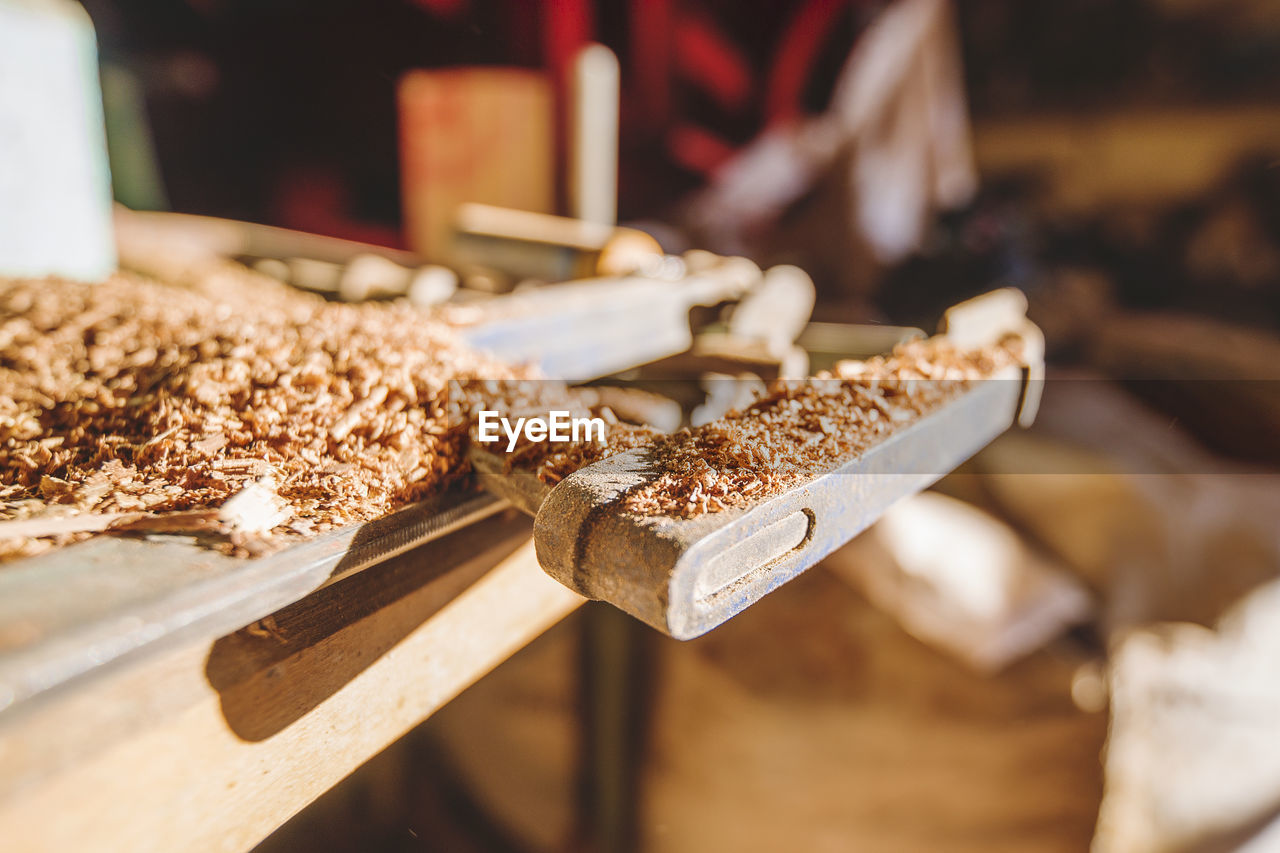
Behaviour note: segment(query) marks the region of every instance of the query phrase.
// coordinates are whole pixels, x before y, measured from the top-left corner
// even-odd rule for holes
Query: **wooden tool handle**
[[[966,349],[973,349],[993,344],[1005,335],[1019,330],[1026,321],[1027,301],[1025,294],[1015,288],[1002,288],[973,298],[947,309],[939,331],[947,336],[956,346]]]
[[[1046,345],[1043,331],[1026,317],[1028,303],[1025,295],[1017,288],[1002,288],[973,298],[949,308],[944,314],[940,331],[957,346],[966,349],[988,346],[1011,334],[1020,338],[1023,345],[1022,358],[1026,372],[1023,393],[1018,412],[1018,424],[1026,429],[1034,422],[1043,388]]]

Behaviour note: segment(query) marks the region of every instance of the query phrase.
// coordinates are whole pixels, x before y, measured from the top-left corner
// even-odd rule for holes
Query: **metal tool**
[[[532,357],[545,375],[568,381],[586,381],[689,350],[694,340],[689,320],[689,310],[695,306],[707,306],[738,299],[745,289],[736,283],[711,275],[692,275],[677,281],[632,277],[588,279],[529,289],[476,306],[478,324],[460,331],[471,345],[514,363]]]
[[[550,488],[526,472],[507,473],[500,458],[478,448],[472,453],[482,485],[535,516],[535,541],[539,562],[550,575],[578,593],[610,603],[677,639],[692,639],[722,623],[817,562],[872,524],[893,502],[930,486],[1016,422],[1030,423],[1038,397],[1037,379],[1043,368],[1043,343],[1037,328],[1025,319],[1025,301],[1018,291],[998,291],[952,309],[945,322],[948,335],[973,347],[1009,333],[1022,335],[1030,364],[977,383],[940,409],[893,433],[858,457],[795,488],[745,509],[728,510],[693,518],[637,517],[621,510],[625,495],[664,473],[647,448],[629,451],[589,465]]]

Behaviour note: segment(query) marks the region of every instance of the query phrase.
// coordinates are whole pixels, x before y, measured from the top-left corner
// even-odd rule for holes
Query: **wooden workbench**
[[[0,838],[9,850],[242,851],[253,846],[312,801],[581,603],[582,599],[543,574],[534,556],[529,519],[507,510],[318,591],[263,620],[214,641],[198,641],[145,656],[74,683],[0,721]]]

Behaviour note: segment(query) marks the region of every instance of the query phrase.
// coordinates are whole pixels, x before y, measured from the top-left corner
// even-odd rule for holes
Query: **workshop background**
[[[618,218],[652,233],[670,253],[696,248],[803,267],[818,287],[814,320],[934,326],[943,307],[998,286],[1020,287],[1048,340],[1051,369],[1037,428],[1006,438],[787,588],[700,640],[677,644],[596,605],[580,611],[496,670],[262,843],[261,851],[450,850],[1260,850],[1280,847],[1280,585],[1280,496],[1272,467],[1280,457],[1280,6],[1269,0],[1005,0],[850,2],[407,0],[85,0],[98,32],[115,196],[131,208],[213,214],[433,254],[441,211],[468,200],[565,213],[567,66],[585,43],[606,44],[621,62]]]

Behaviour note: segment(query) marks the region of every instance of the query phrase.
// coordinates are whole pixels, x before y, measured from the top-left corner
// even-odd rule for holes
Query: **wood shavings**
[[[690,517],[752,504],[849,461],[889,435],[961,394],[970,384],[1018,363],[1020,345],[1013,339],[979,350],[957,350],[944,336],[900,345],[889,356],[839,363],[834,370],[806,380],[777,380],[749,405],[711,422],[664,436],[642,427],[613,426],[603,442],[540,446],[517,464],[535,469],[541,481],[552,485],[584,466],[623,451],[649,446],[654,466],[661,472],[654,480],[628,494],[623,508],[634,515]]]
[[[400,506],[437,493],[466,475],[467,409],[483,382],[529,375],[468,348],[450,327],[405,304],[341,305],[298,292],[235,264],[221,264],[168,285],[125,273],[93,285],[58,279],[0,281],[0,521],[68,514],[163,514],[217,508],[268,474],[276,476],[276,496],[289,513],[267,514],[276,536],[310,535],[383,516]],[[0,534],[0,558],[32,555],[91,535],[78,531],[36,538]]]
[[[1021,346],[1014,339],[979,350],[959,350],[942,336],[899,345],[889,356],[837,363],[835,369],[808,380],[776,380],[764,395],[742,410],[731,411],[722,418],[654,440],[651,453],[660,476],[628,494],[623,507],[633,515],[688,517],[750,505],[851,461],[886,437],[962,394],[974,381],[990,377],[1017,362]]]

